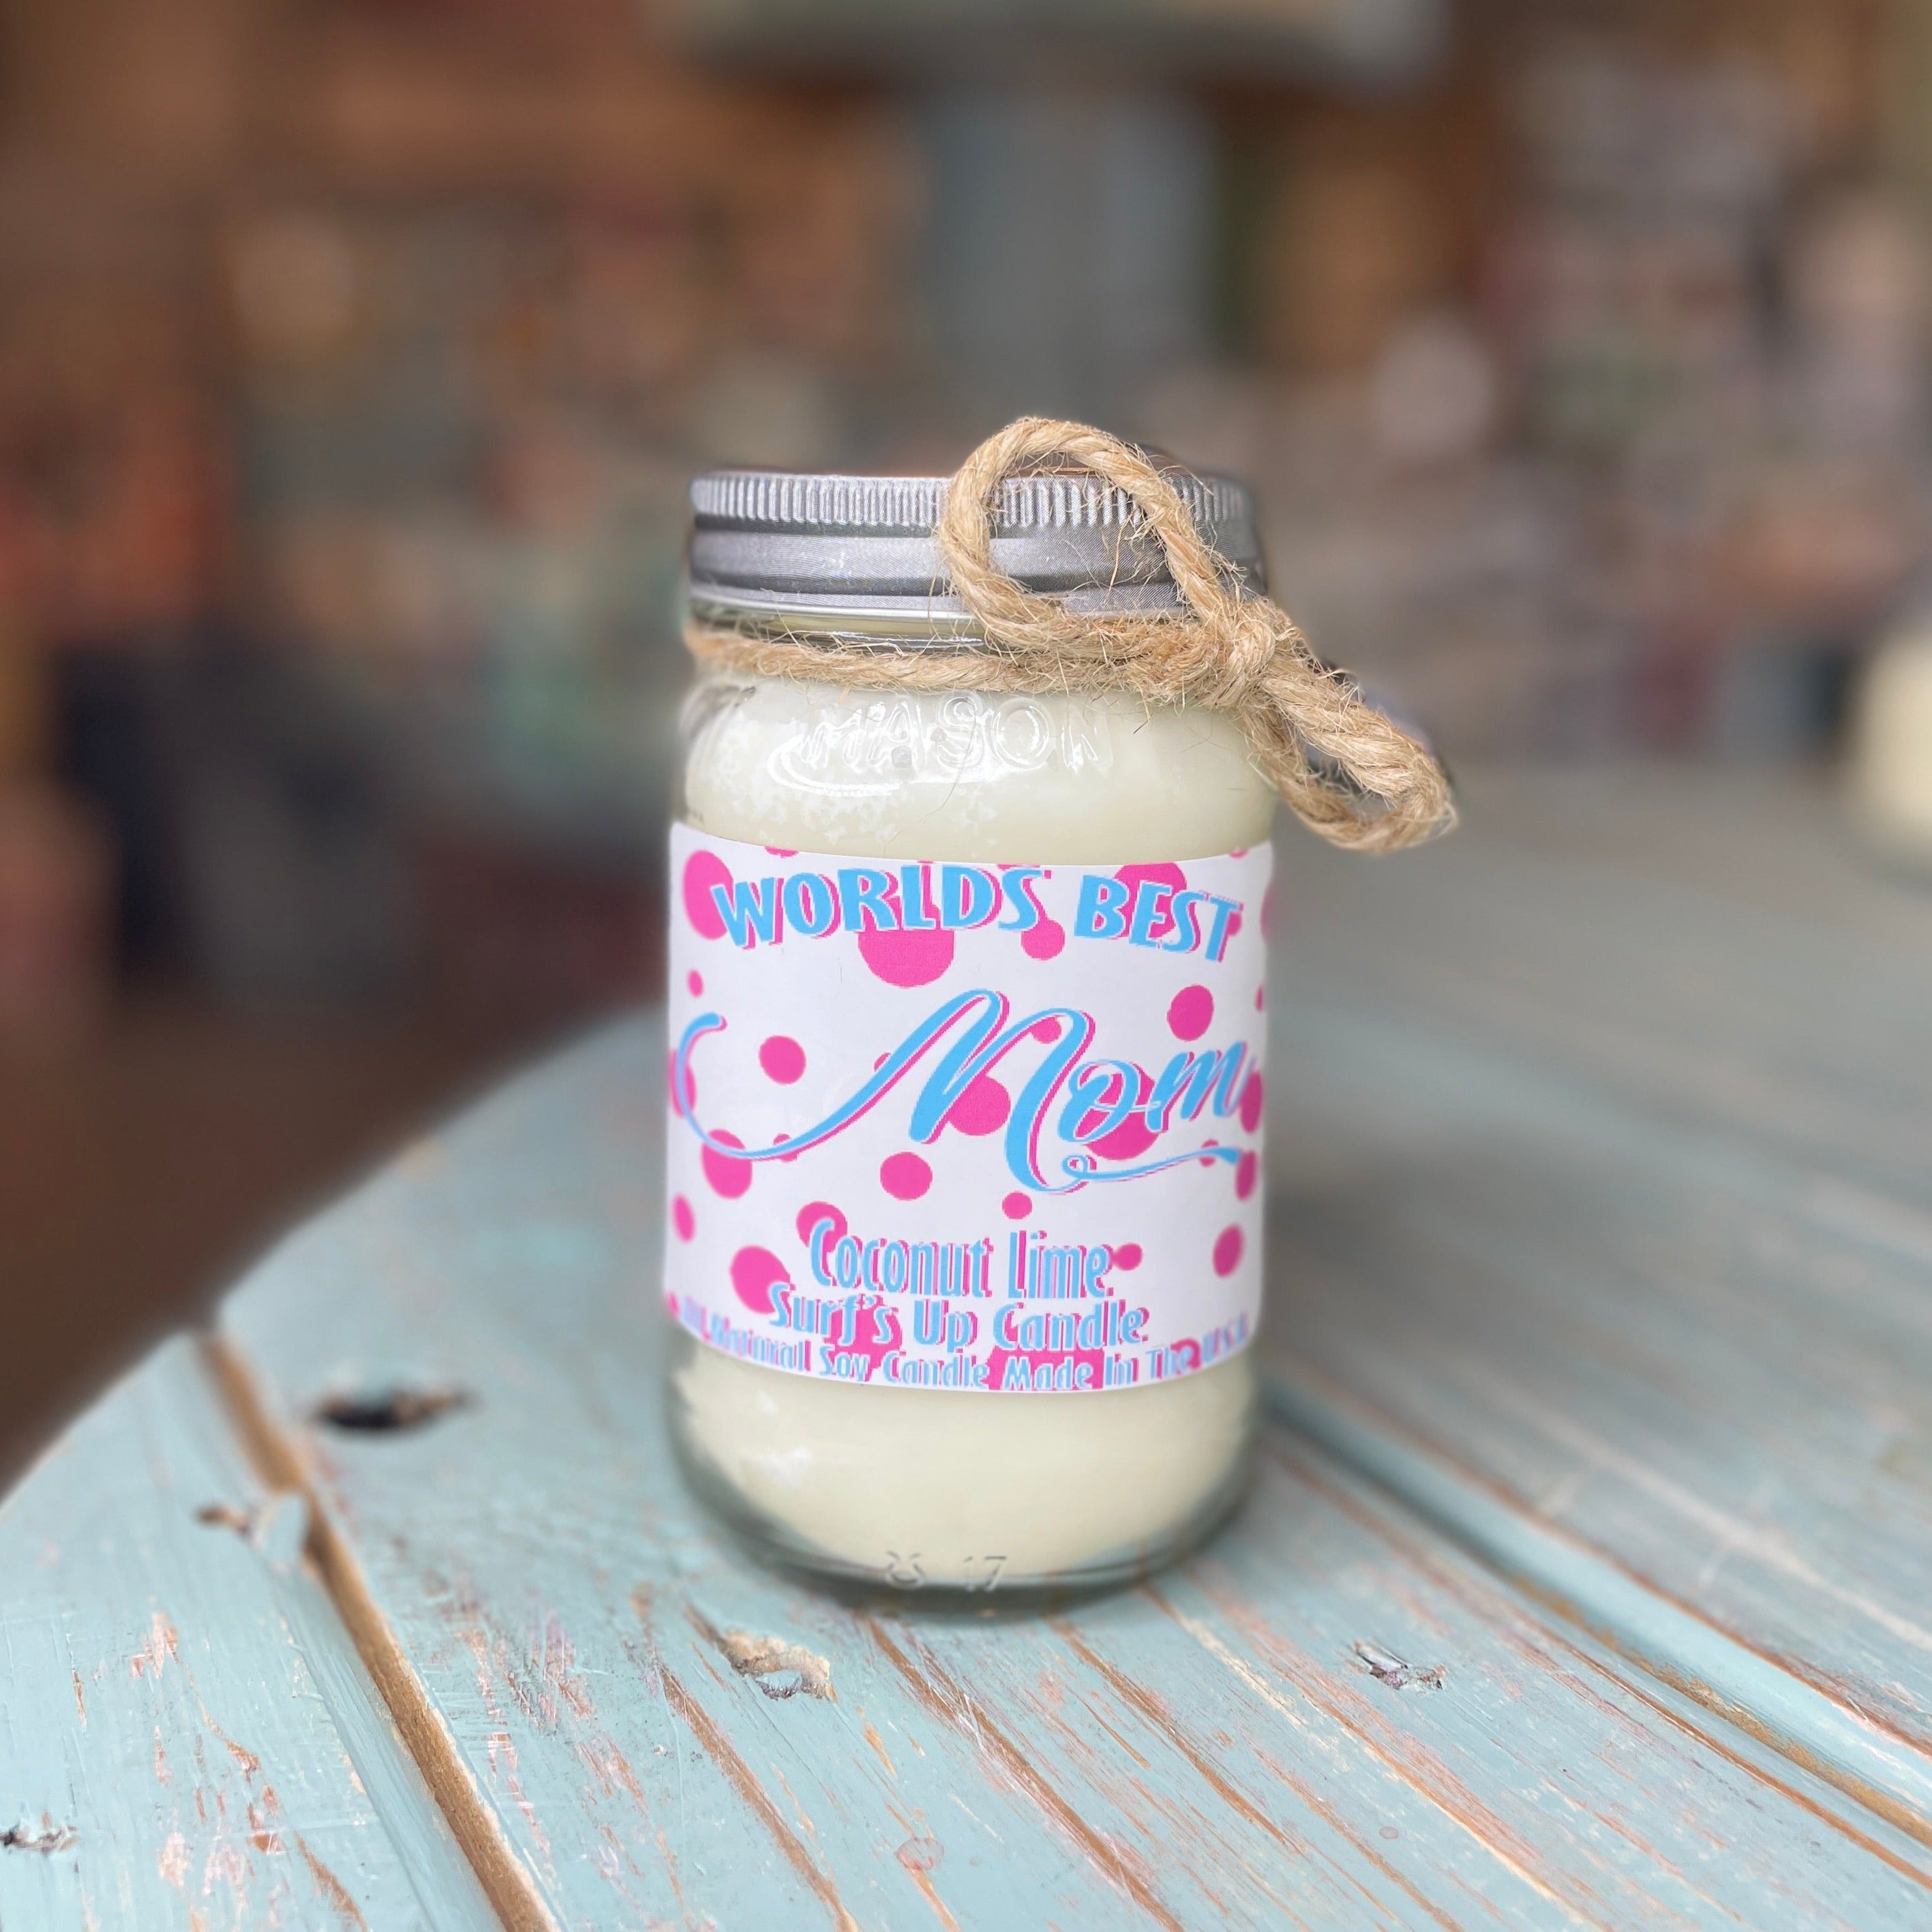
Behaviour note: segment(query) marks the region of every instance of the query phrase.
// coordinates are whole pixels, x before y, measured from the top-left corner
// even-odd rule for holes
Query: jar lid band
[[[742,589],[722,604],[703,598],[696,536],[693,545],[693,617],[686,640],[700,662],[744,674],[904,690],[1129,692],[1149,704],[1231,711],[1241,717],[1252,760],[1304,823],[1332,843],[1360,850],[1395,850],[1448,830],[1456,817],[1448,777],[1426,746],[1366,703],[1351,680],[1316,658],[1289,614],[1254,587],[1202,523],[1202,513],[1159,459],[1102,431],[1075,422],[1022,417],[979,445],[945,485],[934,530],[890,536],[842,525],[832,534],[754,530],[735,534],[821,542],[832,555],[872,541],[932,544],[926,636],[860,636],[794,612],[748,624]],[[1001,554],[1001,544],[1068,543],[1099,536],[1112,544],[1114,572],[1086,587],[1112,604],[1089,616],[1071,593],[1044,594]],[[1092,506],[1096,522],[1002,529],[1011,484],[1084,473],[1096,479],[1096,492],[1065,500]],[[944,641],[930,607],[944,592],[972,622],[962,650],[906,648]],[[1109,489],[1138,507],[1138,516],[1098,524]],[[1124,607],[1112,601],[1129,590],[1158,595],[1165,586],[1168,608]]]
[[[937,477],[876,477],[742,469],[712,471],[694,482],[688,575],[692,602],[702,612],[758,618],[778,614],[888,622],[897,614],[921,622],[966,617],[966,608],[953,593],[934,535],[951,478]],[[992,555],[1000,570],[1030,591],[1063,596],[1075,611],[1157,615],[1180,606],[1162,547],[1147,534],[1144,517],[1130,494],[1090,473],[1070,472],[1012,477],[1003,482],[991,515]],[[1239,482],[1162,467],[1198,529],[1244,588],[1260,592],[1266,584],[1251,496]],[[947,642],[958,644],[957,626],[946,624]]]

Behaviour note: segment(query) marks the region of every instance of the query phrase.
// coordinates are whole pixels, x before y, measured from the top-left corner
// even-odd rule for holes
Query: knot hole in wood
[[[390,1384],[365,1390],[338,1391],[322,1398],[311,1412],[314,1420],[333,1429],[348,1432],[376,1434],[409,1432],[423,1427],[448,1412],[470,1406],[474,1399],[467,1390],[452,1387],[421,1388]]]

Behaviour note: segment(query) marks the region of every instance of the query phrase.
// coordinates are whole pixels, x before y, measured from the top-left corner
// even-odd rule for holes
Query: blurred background
[[[976,438],[1022,409],[1094,418],[1258,486],[1277,590],[1316,640],[1460,760],[1820,760],[1832,752],[1859,661],[1919,598],[1932,547],[1932,0],[6,0],[0,44],[0,1463],[10,1471],[68,1408],[161,1328],[188,1318],[279,1227],[492,1072],[654,987],[658,866],[682,664],[676,601],[687,478],[720,462],[947,470]]]

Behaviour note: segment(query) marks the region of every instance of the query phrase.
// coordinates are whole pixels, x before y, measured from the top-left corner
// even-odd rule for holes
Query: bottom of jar
[[[1244,1455],[1191,1519],[1163,1534],[1069,1567],[1033,1573],[989,1568],[985,1580],[968,1583],[929,1579],[906,1565],[863,1566],[832,1556],[809,1544],[774,1519],[747,1506],[729,1486],[676,1442],[680,1467],[692,1491],[756,1560],[842,1597],[871,1600],[884,1594],[940,1611],[999,1608],[1018,1612],[1123,1588],[1144,1581],[1205,1543],[1232,1517],[1247,1490],[1251,1459]]]
[[[761,1560],[850,1593],[916,1598],[936,1608],[1081,1594],[1139,1581],[1197,1545],[1226,1520],[1244,1492],[1259,1402],[1252,1352],[1155,1388],[1055,1396],[916,1391],[822,1382],[726,1358],[673,1330],[668,1390],[671,1438],[688,1484],[700,1499]]]

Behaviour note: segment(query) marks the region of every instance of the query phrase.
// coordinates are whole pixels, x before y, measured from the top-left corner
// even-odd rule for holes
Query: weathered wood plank
[[[1597,1551],[1652,1592],[1834,1703],[1780,1700],[1817,1750],[1835,1730],[1848,1777],[1861,1731],[1928,1832],[1932,1826],[1932,899],[1861,868],[1815,794],[1655,780],[1676,809],[1601,779],[1478,794],[1468,841],[1433,871],[1341,868],[1298,854],[1295,932],[1276,986],[1272,1147],[1279,1194],[1271,1317],[1300,1417],[1334,1443],[1359,1424],[1363,1460],[1474,1540],[1552,1576],[1565,1559],[1532,1546],[1540,1526]],[[1478,1532],[1476,1519],[1498,1497],[1519,1519]]]
[[[0,1923],[10,1932],[248,1927],[412,1928],[477,1932],[495,1922],[332,1610],[302,1564],[304,1505],[266,1493],[244,1463],[193,1343],[170,1343],[81,1419],[0,1508],[5,1644],[0,1661]]]
[[[1444,845],[1377,866],[1355,865],[1304,838],[1280,841],[1286,942],[1277,951],[1278,1006],[1336,999],[1376,1019],[1409,1018],[1430,1030],[1571,1075],[1655,1118],[1692,1124],[1790,1163],[1854,1179],[1932,1211],[1932,1028],[1927,967],[1932,957],[1932,891],[1874,870],[1839,824],[1828,794],[1791,784],[1663,772],[1632,776],[1553,775],[1471,788],[1466,827]]]
[[[1817,1778],[1529,1606],[1433,1532],[1288,1435],[1273,1438],[1252,1504],[1212,1550],[1150,1589],[1039,1617],[942,1618],[844,1606],[749,1566],[694,1512],[667,1462],[658,1398],[656,1217],[662,1043],[639,1024],[532,1078],[410,1156],[274,1256],[226,1305],[222,1331],[398,1648],[398,1666],[436,1714],[460,1777],[501,1822],[529,1924],[999,1925],[1921,1925],[1932,1913],[1928,1850]],[[320,1418],[331,1398],[404,1388],[466,1396],[413,1429],[340,1430]],[[792,1645],[805,1674],[744,1674],[746,1636]]]

